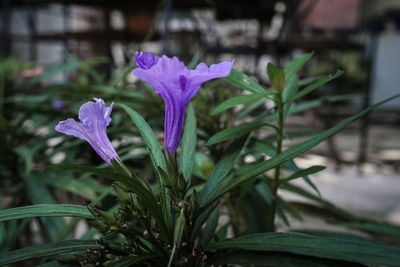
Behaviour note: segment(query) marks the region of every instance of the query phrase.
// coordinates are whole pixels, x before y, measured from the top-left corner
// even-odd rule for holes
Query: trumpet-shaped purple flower
[[[184,118],[187,104],[190,99],[196,95],[203,83],[212,79],[228,76],[233,66],[234,60],[215,64],[209,67],[204,63],[199,63],[194,70],[188,70],[186,66],[176,57],[170,58],[166,56],[159,57],[151,53],[136,52],[135,57],[138,68],[133,71],[133,74],[154,88],[156,92],[163,98],[165,105],[165,119],[164,130],[165,148],[170,152],[175,152],[179,144],[183,128]]]
[[[80,123],[71,118],[59,122],[55,129],[59,132],[77,137],[88,142],[102,159],[111,165],[111,159],[120,160],[108,137],[106,132],[106,128],[111,121],[110,115],[112,111],[113,102],[109,107],[106,107],[104,102],[102,99],[94,98],[95,102],[88,101],[80,107],[79,114]]]

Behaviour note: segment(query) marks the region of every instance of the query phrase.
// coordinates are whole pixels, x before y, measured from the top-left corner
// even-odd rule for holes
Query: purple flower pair
[[[165,105],[165,120],[164,129],[165,147],[168,152],[175,152],[179,144],[182,133],[186,108],[187,104],[191,98],[195,96],[203,83],[212,79],[228,76],[233,66],[234,61],[215,64],[209,67],[204,63],[199,63],[194,70],[188,70],[186,66],[176,57],[170,58],[166,56],[159,57],[151,53],[145,53],[142,52],[134,54],[138,68],[132,73],[154,88],[156,92],[163,98]],[[109,124],[111,120],[110,116],[112,105],[106,108],[103,100],[95,98],[96,102],[88,102],[81,106],[79,113],[79,117],[82,123],[79,123],[72,119],[68,119],[59,123],[56,128],[57,131],[80,138],[90,143],[95,150],[106,162],[110,164],[110,159],[118,159],[118,156],[111,144],[106,134],[106,128]]]

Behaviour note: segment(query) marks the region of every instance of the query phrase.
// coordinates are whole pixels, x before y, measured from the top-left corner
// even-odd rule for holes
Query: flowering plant
[[[107,212],[92,205],[85,206],[52,204],[23,207],[0,211],[0,221],[41,216],[72,216],[88,219],[89,224],[101,234],[97,240],[68,240],[21,249],[0,256],[0,264],[5,265],[36,257],[45,257],[75,252],[68,257],[59,257],[56,264],[79,264],[83,266],[107,265],[112,266],[205,266],[233,264],[255,264],[271,266],[326,265],[349,264],[400,265],[400,248],[387,246],[354,235],[310,233],[297,233],[277,232],[276,226],[278,221],[290,224],[286,214],[290,213],[294,217],[302,215],[279,196],[279,189],[283,188],[319,202],[339,223],[353,222],[352,226],[365,222],[311,193],[292,184],[294,179],[303,179],[318,192],[308,175],[324,170],[324,166],[314,166],[304,169],[298,168],[293,159],[336,133],[349,124],[390,99],[376,104],[350,117],[329,129],[285,150],[282,146],[286,116],[299,110],[292,107],[295,101],[342,74],[342,71],[323,77],[300,90],[299,80],[296,74],[312,55],[307,54],[292,61],[282,70],[269,63],[266,70],[272,88],[266,89],[244,74],[233,69],[234,60],[209,66],[204,63],[199,63],[195,69],[189,70],[180,59],[140,52],[135,54],[137,67],[132,73],[152,87],[165,103],[164,138],[164,152],[148,121],[128,105],[116,102],[115,107],[126,112],[137,129],[146,147],[153,168],[153,174],[148,180],[144,173],[138,173],[131,170],[132,166],[126,166],[107,136],[106,127],[112,128],[111,120],[113,103],[109,106],[100,98],[84,103],[79,110],[79,122],[71,118],[60,122],[56,127],[56,131],[79,138],[89,143],[95,151],[107,164],[109,168],[100,168],[78,165],[58,165],[65,170],[73,170],[105,177],[114,181],[112,187],[117,197],[117,206]],[[204,82],[222,77],[235,86],[251,92],[224,101],[216,107],[210,116],[218,116],[239,104],[272,101],[274,110],[262,112],[252,121],[223,129],[207,137],[207,147],[219,146],[218,162],[206,176],[202,170],[195,170],[196,140],[196,107],[189,102],[198,92]],[[272,132],[275,140],[271,143],[251,133],[260,129],[265,129]],[[243,159],[250,154],[257,159],[249,164]],[[228,222],[223,222],[221,213],[228,209]],[[369,222],[369,226],[380,226],[375,222]]]

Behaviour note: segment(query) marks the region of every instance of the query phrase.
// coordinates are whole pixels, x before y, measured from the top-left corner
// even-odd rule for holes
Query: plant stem
[[[173,258],[175,253],[176,247],[176,245],[174,245],[169,259],[168,266],[166,267],[170,267],[172,263]]]
[[[281,164],[280,164],[275,167],[274,179],[272,184],[271,193],[271,202],[270,213],[268,219],[267,230],[271,232],[275,232],[275,227],[274,223],[276,211],[277,197],[277,193],[279,185],[280,174],[280,170]],[[278,119],[277,138],[276,155],[281,154],[282,150],[283,125],[284,118],[283,117],[283,108],[282,93],[277,93],[276,103],[278,111]]]

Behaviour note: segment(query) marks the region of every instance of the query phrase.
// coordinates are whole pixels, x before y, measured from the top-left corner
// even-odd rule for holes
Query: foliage
[[[302,102],[297,101],[313,91],[343,74],[339,69],[335,74],[312,79],[301,79],[296,75],[313,54],[306,54],[290,62],[283,70],[269,64],[266,71],[273,88],[267,89],[248,76],[236,70],[224,79],[232,88],[225,84],[222,90],[216,90],[217,102],[209,101],[209,91],[221,86],[221,80],[210,82],[201,89],[199,94],[188,106],[180,148],[176,154],[164,153],[160,144],[163,110],[159,108],[161,101],[146,85],[134,86],[128,83],[126,78],[133,67],[129,67],[119,75],[106,81],[95,69],[98,60],[81,62],[70,57],[67,63],[44,72],[41,76],[8,87],[5,80],[11,70],[16,76],[21,66],[16,62],[2,61],[2,118],[8,129],[2,128],[1,139],[2,155],[8,156],[0,162],[3,179],[0,199],[12,199],[0,210],[0,265],[12,264],[27,260],[37,263],[36,257],[59,266],[75,264],[86,266],[105,264],[120,266],[203,266],[229,264],[278,266],[394,265],[400,265],[400,249],[373,239],[377,234],[389,237],[398,245],[400,229],[395,226],[357,217],[322,198],[309,176],[323,170],[325,166],[312,166],[302,170],[296,165],[294,159],[377,107],[399,95],[378,103],[287,149],[283,149],[282,141],[289,136],[284,127],[286,118],[292,114],[326,104],[350,99],[355,96],[334,96]],[[77,111],[79,104],[94,96],[117,102],[109,130],[110,139],[119,142],[117,150],[122,162],[113,160],[111,165],[101,164],[85,143],[68,137],[49,145],[58,134],[53,130],[56,122]],[[357,229],[365,235],[317,231],[277,232],[277,224],[300,220],[309,214],[319,217],[329,223],[344,229]],[[57,84],[44,82],[51,76],[68,70],[74,82]],[[77,223],[86,218],[91,228],[82,237],[73,239],[73,230]],[[285,190],[311,201],[307,204],[287,201],[280,196],[279,190]],[[38,241],[24,241],[20,238],[35,235],[27,225],[38,221],[40,237]],[[310,190],[298,187],[292,182],[301,178],[309,185]],[[51,109],[53,100],[62,100],[62,109]],[[54,156],[64,152],[65,159],[54,165]],[[256,160],[250,164],[244,161],[248,155]],[[229,219],[222,224],[220,218],[224,212]],[[68,223],[60,217],[76,217]],[[43,134],[39,130],[43,125],[49,126]],[[264,108],[266,103],[273,103],[273,109]],[[240,122],[243,117],[250,118],[247,123]],[[14,83],[19,79],[10,79],[7,83]],[[102,237],[92,240],[95,233]],[[266,131],[270,136],[259,135]]]

